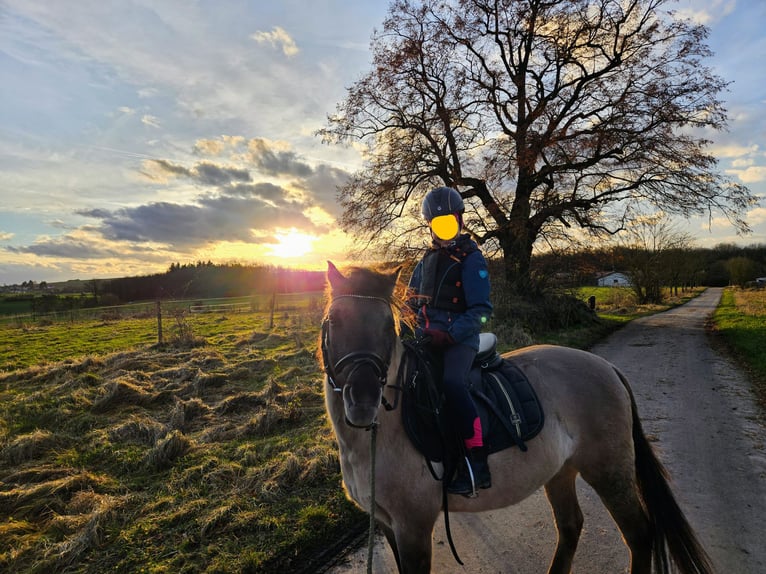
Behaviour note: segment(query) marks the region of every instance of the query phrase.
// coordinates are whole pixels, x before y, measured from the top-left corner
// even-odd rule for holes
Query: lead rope
[[[370,505],[370,516],[368,540],[368,551],[367,574],[373,574],[373,561],[375,533],[375,511],[376,507],[375,496],[375,469],[376,449],[377,423],[373,423],[370,429],[370,496],[371,500]]]

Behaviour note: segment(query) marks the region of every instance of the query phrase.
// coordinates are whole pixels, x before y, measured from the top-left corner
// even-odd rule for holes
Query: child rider
[[[431,232],[432,244],[415,268],[408,286],[413,294],[410,304],[417,315],[416,335],[430,338],[430,347],[442,353],[444,366],[443,387],[449,411],[460,436],[464,441],[467,457],[448,486],[448,492],[468,496],[476,496],[478,488],[490,488],[491,482],[486,450],[483,444],[481,421],[467,387],[469,371],[479,347],[479,332],[493,310],[489,299],[490,287],[487,263],[478,246],[463,230],[464,201],[456,189],[438,186],[426,195],[422,204],[422,215],[428,223]]]

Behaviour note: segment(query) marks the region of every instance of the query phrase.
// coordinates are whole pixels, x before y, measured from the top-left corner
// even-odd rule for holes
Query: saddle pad
[[[470,376],[470,390],[480,416],[484,433],[484,443],[490,454],[517,445],[521,450],[526,451],[525,442],[538,434],[544,426],[544,414],[538,398],[525,375],[508,359],[504,359],[498,367],[493,369],[473,369]]]
[[[526,376],[507,358],[489,370],[474,366],[469,376],[470,390],[480,416],[484,433],[484,442],[491,453],[516,445],[526,451],[524,442],[536,436],[544,425],[544,415],[539,401]],[[461,456],[462,442],[454,431],[454,425],[448,420],[445,400],[440,387],[432,373],[437,371],[424,353],[411,349],[410,357],[415,367],[408,374],[403,386],[402,409],[402,418],[405,430],[412,443],[428,460],[436,462],[450,462]]]

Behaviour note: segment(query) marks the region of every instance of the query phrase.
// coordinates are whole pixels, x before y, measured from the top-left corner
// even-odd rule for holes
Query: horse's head
[[[367,428],[375,422],[387,380],[388,372],[397,337],[395,316],[394,293],[401,269],[397,269],[390,273],[382,273],[363,268],[353,268],[345,276],[329,261],[327,276],[330,288],[330,298],[322,328],[321,346],[323,363],[328,380],[335,390],[342,393],[346,420],[350,425]]]

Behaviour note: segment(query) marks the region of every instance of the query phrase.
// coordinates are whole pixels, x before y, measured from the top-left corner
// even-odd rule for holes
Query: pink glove
[[[440,330],[432,329],[426,329],[422,332],[425,336],[429,336],[431,339],[431,345],[437,347],[442,347],[451,345],[455,343],[454,339],[448,332]]]

